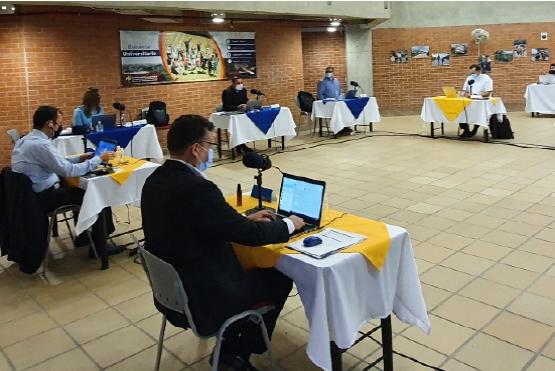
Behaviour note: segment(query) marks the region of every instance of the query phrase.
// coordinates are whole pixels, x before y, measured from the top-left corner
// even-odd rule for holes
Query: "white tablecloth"
[[[140,201],[143,186],[148,176],[160,165],[152,162],[146,162],[144,165],[134,170],[127,180],[121,185],[114,180],[108,175],[89,178],[81,177],[79,187],[86,190],[76,226],[76,234],[78,235],[93,225],[96,221],[101,210],[106,207],[130,204]]]
[[[524,96],[526,100],[526,106],[525,108],[526,112],[550,114],[555,114],[555,85],[551,84],[552,85],[538,84],[534,83],[527,86],[527,88]]]
[[[125,148],[125,155],[137,158],[142,158],[163,159],[163,153],[158,139],[156,130],[153,125],[144,125],[137,133]],[[83,135],[70,135],[68,136],[59,136],[53,140],[53,144],[63,156],[66,156],[84,153]],[[91,142],[87,140],[87,147],[91,148],[95,148],[95,145]]]
[[[318,100],[313,103],[313,106],[311,118],[313,121],[317,118],[331,118],[330,125],[333,132],[336,133],[342,130],[343,128],[353,126],[359,124],[366,124],[380,122],[381,120],[376,98],[374,97],[369,97],[369,100],[361,113],[356,120],[344,101],[326,101]]]
[[[282,256],[275,267],[295,282],[310,325],[310,332],[307,353],[312,362],[326,370],[331,370],[330,341],[334,341],[340,349],[350,348],[358,337],[358,329],[369,319],[384,318],[393,313],[402,321],[408,324],[417,326],[428,334],[431,326],[427,313],[409,235],[404,228],[387,225],[391,239],[391,244],[387,258],[381,271],[377,271],[361,254],[355,253],[335,254],[323,259],[319,260],[300,254],[291,254]]]
[[[489,128],[489,119],[494,114],[506,114],[507,112],[505,107],[501,98],[497,97],[497,102],[495,105],[492,100],[473,100],[461,113],[454,121],[449,121],[444,115],[432,98],[430,97],[424,99],[424,102],[421,113],[421,119],[426,122],[451,123],[465,123],[477,125],[487,128]]]
[[[276,117],[272,125],[265,135],[250,119],[246,114],[226,114],[222,112],[212,113],[209,119],[214,124],[216,128],[228,130],[230,139],[230,147],[235,147],[241,144],[253,141],[268,139],[284,136],[287,140],[296,136],[296,125],[293,119],[290,109],[286,107],[281,107],[280,111]]]

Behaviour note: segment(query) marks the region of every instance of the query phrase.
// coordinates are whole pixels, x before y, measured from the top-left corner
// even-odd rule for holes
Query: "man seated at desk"
[[[472,72],[466,79],[463,86],[465,97],[473,97],[490,98],[493,90],[493,80],[486,74],[481,74],[481,66],[478,64],[474,64],[469,67]],[[468,123],[460,123],[459,125],[463,132],[459,135],[462,137],[473,137],[478,132],[479,125],[474,125],[473,131],[470,131]]]
[[[146,180],[142,193],[141,209],[146,249],[175,267],[181,278],[188,295],[195,324],[200,335],[215,334],[226,319],[263,302],[271,302],[276,308],[263,316],[270,336],[292,286],[291,280],[275,269],[243,270],[231,246],[231,242],[252,246],[286,242],[293,231],[302,227],[304,223],[302,219],[295,216],[276,221],[274,215],[266,210],[246,216],[240,214],[226,202],[220,189],[203,174],[211,163],[215,138],[214,125],[206,119],[197,115],[185,115],[176,119],[168,132],[167,143],[171,157]],[[241,323],[231,327],[225,334],[220,362],[234,370],[255,370],[248,360],[252,353],[261,353],[266,350],[259,328],[251,323]],[[155,306],[176,326],[188,328],[186,317],[164,307],[155,300]]]
[[[37,194],[39,203],[46,214],[61,206],[71,204],[82,205],[84,191],[78,188],[72,188],[64,185],[60,177],[76,177],[84,175],[93,170],[102,162],[105,162],[115,157],[115,152],[106,152],[99,156],[92,157],[93,153],[87,153],[67,159],[60,155],[51,140],[59,135],[62,130],[62,113],[58,108],[51,106],[40,106],[33,115],[33,130],[16,143],[12,155],[12,171],[26,175],[31,179],[33,191]],[[92,228],[92,236],[95,246],[100,253],[106,250],[106,236],[114,231],[114,227],[110,208],[105,208]],[[76,246],[87,244],[87,235],[83,234],[74,240]],[[107,254],[120,252],[124,249],[111,249]]]
[[[231,85],[222,92],[222,107],[223,111],[230,112],[236,111],[241,112],[245,112],[247,109],[247,101],[248,103],[247,91],[244,86],[241,78],[237,76],[233,76],[231,80]],[[247,152],[252,152],[253,150],[244,144],[235,147],[238,153]]]

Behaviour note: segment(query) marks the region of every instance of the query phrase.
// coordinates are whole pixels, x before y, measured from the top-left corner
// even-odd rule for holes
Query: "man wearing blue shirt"
[[[44,212],[48,213],[63,205],[74,204],[81,205],[84,194],[82,189],[67,187],[62,184],[60,177],[75,177],[84,175],[93,170],[102,162],[106,162],[115,156],[115,152],[106,152],[99,156],[91,156],[95,153],[86,153],[75,157],[63,158],[53,144],[51,140],[59,135],[62,129],[62,113],[54,106],[40,106],[35,112],[33,118],[33,131],[16,142],[12,155],[12,170],[26,175],[31,180],[33,190],[37,195],[40,204]],[[106,235],[112,233],[114,229],[110,208],[106,208],[99,214],[99,218],[92,228],[93,240],[95,245],[101,256],[106,250]],[[103,264],[107,269],[107,260]]]
[[[325,99],[338,99],[342,97],[341,87],[339,81],[334,78],[334,69],[332,66],[328,66],[325,71],[325,78],[318,82],[317,90],[318,92],[318,99],[322,100]]]

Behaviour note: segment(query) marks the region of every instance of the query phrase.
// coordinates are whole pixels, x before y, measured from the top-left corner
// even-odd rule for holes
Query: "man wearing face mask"
[[[317,90],[318,94],[318,99],[322,100],[325,99],[331,99],[329,98],[338,99],[342,97],[342,93],[339,81],[334,76],[334,69],[332,66],[328,66],[325,71],[325,76],[322,80],[318,82]]]
[[[481,73],[481,66],[478,64],[472,64],[469,68],[472,72],[466,79],[463,86],[463,90],[466,97],[474,97],[487,98],[491,96],[493,89],[493,81],[490,76]],[[459,127],[464,130],[460,137],[472,137],[478,132],[479,125],[474,125],[473,131],[470,131],[468,123],[460,123]]]
[[[233,76],[231,80],[231,85],[222,92],[222,107],[223,111],[230,112],[236,111],[241,112],[245,112],[247,108],[248,97],[247,96],[247,91],[244,86],[241,78],[237,76]],[[244,144],[235,147],[238,153],[247,152],[252,152],[253,150]]]
[[[176,119],[168,132],[167,143],[171,157],[146,180],[142,193],[141,210],[146,250],[174,266],[181,277],[189,298],[193,318],[200,335],[214,334],[226,319],[263,302],[272,302],[276,309],[263,316],[270,335],[292,286],[291,280],[274,269],[258,269],[246,271],[240,265],[231,246],[232,242],[250,246],[257,246],[288,241],[290,233],[304,225],[303,220],[295,216],[277,221],[272,213],[263,211],[244,217],[227,203],[218,187],[206,177],[203,171],[211,162],[215,138],[214,125],[206,119],[197,115],[185,115]],[[249,362],[250,353],[261,353],[266,350],[258,327],[248,322],[232,326],[225,334],[220,362],[234,370],[255,370]],[[185,316],[164,307],[155,300],[155,305],[174,326],[188,327]]]
[[[44,212],[48,213],[63,205],[74,204],[81,206],[84,194],[84,190],[64,186],[61,177],[76,177],[84,175],[96,168],[101,162],[105,162],[115,157],[115,152],[106,152],[99,156],[93,157],[94,153],[86,153],[76,157],[64,158],[53,145],[51,139],[56,138],[62,130],[62,113],[58,108],[51,106],[40,106],[33,115],[33,131],[16,142],[12,155],[12,171],[25,174],[31,180],[33,191],[37,193],[39,202]],[[106,249],[106,236],[114,231],[110,208],[106,208],[101,213],[97,221],[92,228],[93,243],[101,256]],[[87,243],[87,238],[85,234],[75,240],[76,246]],[[124,250],[118,248],[109,250],[108,254],[117,253]],[[103,267],[107,268],[108,262],[103,260]]]

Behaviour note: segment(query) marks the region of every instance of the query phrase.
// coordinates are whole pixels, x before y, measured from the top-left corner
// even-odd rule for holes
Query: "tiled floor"
[[[305,134],[291,142],[286,153],[272,156],[272,161],[284,171],[327,181],[329,203],[331,207],[407,228],[411,235],[432,325],[432,334],[428,336],[394,319],[394,350],[447,370],[507,371],[512,370],[555,371],[555,152],[549,150],[398,135],[392,136],[384,131],[411,133],[429,132],[416,116],[383,118],[372,138],[359,135],[348,138],[322,140]],[[0,271],[0,370],[22,369],[43,370],[152,370],[160,318],[152,304],[149,287],[141,267],[124,254],[113,258],[111,270],[99,271],[97,262],[88,260],[84,249],[72,250],[70,240],[59,238],[52,245],[61,251],[51,262],[51,285],[36,276],[25,276],[3,259]],[[305,354],[308,326],[300,300],[296,295],[288,301],[273,340],[273,351],[280,367],[287,370],[315,369]],[[169,326],[162,364],[164,370],[208,370],[207,361],[213,342],[198,341],[192,334]],[[518,142],[555,146],[555,117],[533,118],[518,112],[509,114]],[[220,186],[225,194],[233,194],[239,181],[245,190],[252,185],[254,172],[237,162],[221,161],[207,175]],[[344,369],[362,370],[379,349],[372,341],[364,341],[344,355]],[[118,208],[119,231],[139,225],[138,211],[132,207],[129,226],[126,208]],[[395,370],[423,370],[427,368],[395,355]],[[274,189],[279,187],[280,173],[274,170],[264,172],[264,184]],[[448,126],[447,134],[456,135],[456,129]],[[129,237],[123,236],[117,242],[130,242]]]

